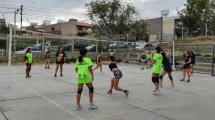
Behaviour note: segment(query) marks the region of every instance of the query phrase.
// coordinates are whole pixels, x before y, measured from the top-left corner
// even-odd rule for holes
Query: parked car
[[[136,45],[136,49],[144,49],[147,44],[146,42],[137,42]]]
[[[91,52],[96,52],[96,45],[90,45],[92,46],[87,46],[86,49]],[[103,52],[107,52],[108,50],[106,47],[102,46],[98,46],[98,50],[102,50]]]
[[[18,51],[17,51],[13,54],[25,54],[28,48],[32,48],[32,53],[41,53],[42,51],[42,44],[38,44],[32,47],[28,47],[22,50]],[[50,47],[52,46],[50,46],[45,44],[44,48],[45,46],[45,51]]]
[[[111,44],[110,43],[109,48],[113,49],[117,47],[120,48],[124,48],[128,47],[128,46],[127,42],[115,42]]]
[[[81,42],[75,42],[74,45],[74,49],[78,51],[78,50],[83,49],[87,46],[87,43]],[[66,51],[71,51],[72,49],[72,45],[70,44],[65,45],[63,47],[65,52]]]
[[[43,50],[36,48],[38,47],[28,47],[20,51],[16,51],[14,54],[25,54],[28,48],[32,48],[32,53],[41,53],[42,51]]]
[[[151,50],[155,49],[155,45],[154,47],[151,43],[147,43],[145,42],[143,43],[139,43],[136,47],[136,49],[140,49]]]
[[[154,47],[153,45],[149,43],[145,45],[144,49],[147,50],[151,50],[155,49],[155,45]]]

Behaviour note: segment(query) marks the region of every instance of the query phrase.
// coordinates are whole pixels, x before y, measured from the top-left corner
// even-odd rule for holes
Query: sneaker
[[[54,76],[55,77],[57,77],[56,73]]]
[[[97,107],[97,105],[96,107],[94,103],[90,103],[89,106],[90,109],[96,109]]]
[[[112,91],[110,90],[106,93],[112,95]]]
[[[185,79],[181,79],[180,81],[185,81]]]
[[[79,110],[83,107],[81,105],[76,105],[76,110]]]
[[[153,93],[154,95],[158,95],[160,91],[158,90],[154,90]]]
[[[47,68],[49,67],[44,67]]]
[[[127,90],[125,90],[126,99],[128,97],[129,91]]]
[[[50,69],[50,67],[46,67],[49,69]]]
[[[60,76],[63,76],[63,74],[60,74]]]
[[[157,95],[160,94],[160,90],[156,90]]]
[[[189,78],[186,82],[190,82]]]
[[[30,78],[30,76],[26,76],[26,78]]]

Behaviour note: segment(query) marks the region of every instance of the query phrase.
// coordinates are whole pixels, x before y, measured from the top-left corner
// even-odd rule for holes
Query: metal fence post
[[[215,76],[214,71],[215,73],[214,69],[215,59],[215,45],[213,45],[213,52],[212,65],[212,76]]]
[[[11,58],[12,44],[12,28],[10,25],[10,30],[9,43],[8,56],[8,88],[10,88],[11,72]]]
[[[45,51],[45,36],[43,34],[42,41],[42,53],[46,52]]]
[[[72,39],[71,43],[72,51],[72,55],[73,57],[75,53],[74,52],[74,47],[75,43],[74,45],[74,39]]]
[[[96,41],[96,54],[98,54],[98,41]]]

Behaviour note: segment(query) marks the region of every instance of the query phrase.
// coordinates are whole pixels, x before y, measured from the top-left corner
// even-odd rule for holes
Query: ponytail
[[[78,59],[78,62],[83,62],[83,55],[80,55]]]
[[[83,62],[83,56],[85,56],[87,52],[87,49],[81,49],[80,51],[80,55],[78,59],[78,62]]]

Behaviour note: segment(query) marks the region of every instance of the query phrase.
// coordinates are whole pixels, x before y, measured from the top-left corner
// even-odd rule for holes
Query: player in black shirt
[[[163,78],[165,75],[167,73],[171,82],[172,87],[174,87],[173,80],[171,73],[172,73],[172,69],[169,59],[167,57],[165,52],[162,52],[161,54],[163,57],[163,62],[162,60],[163,68],[163,69],[160,75],[160,87],[164,87],[163,86],[162,82],[163,84]]]
[[[93,69],[93,71],[99,68],[100,67],[101,74],[102,72],[103,74],[102,69],[102,62],[103,52],[101,51],[99,51],[99,54],[96,61],[97,66]]]
[[[50,54],[51,48],[49,47],[45,53],[45,60],[46,58],[45,64],[45,68],[51,69],[50,68],[49,66],[50,62]]]
[[[185,81],[186,73],[188,77],[188,80],[185,82],[190,82],[190,65],[192,60],[191,59],[191,55],[190,57],[189,51],[185,51],[185,54],[183,68],[183,79],[179,80],[181,81]]]
[[[109,67],[112,72],[113,72],[114,76],[111,80],[111,83],[110,90],[106,93],[111,94],[112,94],[112,89],[114,88],[116,90],[124,92],[126,96],[127,97],[129,93],[129,91],[121,88],[118,86],[120,78],[123,76],[122,73],[118,68],[115,62],[114,63],[115,59],[113,56],[110,56],[109,59],[110,62]]]

